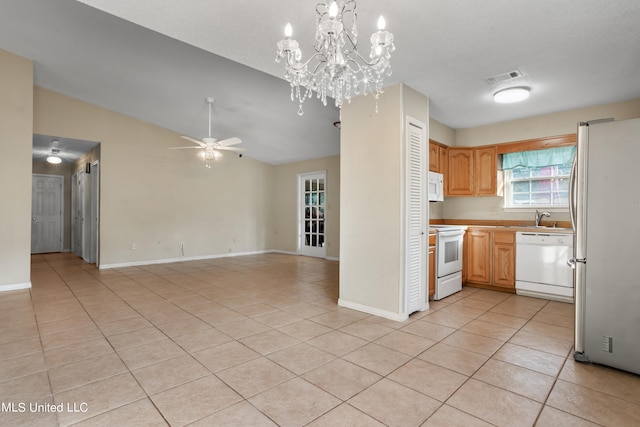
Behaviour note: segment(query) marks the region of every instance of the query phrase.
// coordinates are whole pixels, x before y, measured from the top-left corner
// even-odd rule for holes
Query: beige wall
[[[492,144],[567,134],[576,132],[578,123],[586,121],[604,118],[613,118],[617,120],[621,120],[640,116],[640,98],[623,102],[607,104],[521,119],[484,126],[456,130],[456,146],[472,146]]]
[[[298,174],[319,171],[326,171],[327,176],[326,189],[326,209],[325,213],[326,253],[328,258],[337,259],[340,254],[339,240],[340,232],[340,156],[332,156],[323,158],[286,164],[275,166],[274,179],[274,187],[272,196],[273,208],[273,227],[271,231],[274,248],[287,252],[296,253],[298,249]]]
[[[184,258],[192,258],[261,251],[274,248],[269,232],[272,222],[272,211],[270,201],[273,179],[273,167],[245,156],[241,158],[230,152],[210,169],[205,168],[194,152],[186,150],[167,150],[179,143],[179,134],[41,88],[35,87],[34,132],[39,133],[100,142],[101,171],[100,220],[101,231],[100,252],[100,265],[105,266],[182,258],[181,246],[184,242]]]
[[[0,289],[10,289],[30,286],[31,203],[32,144],[33,86],[33,65],[31,61],[17,56],[0,49],[0,145],[2,152],[0,156],[0,194],[2,198],[0,205],[0,238],[3,242],[0,246]]]
[[[403,309],[401,302],[403,295],[403,267],[402,204],[404,128],[406,114],[427,123],[428,119],[428,98],[401,84],[386,87],[384,94],[379,97],[377,114],[375,99],[371,96],[361,96],[342,106],[341,156],[340,263],[340,300],[351,306],[357,305],[381,315],[400,315]]]
[[[448,126],[443,124],[435,119],[429,118],[429,138],[446,145],[451,146],[455,145],[456,141],[456,130]]]
[[[523,140],[542,137],[568,134],[576,132],[578,122],[602,118],[613,118],[617,120],[640,117],[640,99],[608,104],[544,115],[484,126],[457,130],[455,146],[475,146]],[[534,221],[533,211],[504,211],[502,197],[450,197],[438,205],[442,204],[442,218],[451,219],[515,220]],[[550,221],[569,221],[570,217],[567,211],[552,211]],[[435,207],[430,210],[435,211]]]

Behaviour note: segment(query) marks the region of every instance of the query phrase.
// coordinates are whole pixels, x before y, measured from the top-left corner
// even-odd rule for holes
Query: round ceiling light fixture
[[[59,164],[63,161],[62,160],[58,155],[60,151],[60,150],[56,148],[52,148],[51,150],[51,154],[47,157],[46,161],[52,164]]]
[[[529,97],[530,91],[529,87],[514,87],[497,91],[493,96],[495,102],[502,103],[513,103],[520,102],[525,100]]]

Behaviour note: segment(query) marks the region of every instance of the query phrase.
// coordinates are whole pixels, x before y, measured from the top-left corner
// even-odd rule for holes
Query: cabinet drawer
[[[514,244],[515,242],[515,232],[511,231],[494,231],[494,243],[510,244]]]

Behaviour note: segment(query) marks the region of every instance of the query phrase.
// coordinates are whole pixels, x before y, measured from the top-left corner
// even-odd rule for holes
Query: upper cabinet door
[[[439,172],[440,167],[439,146],[436,144],[429,142],[429,171],[434,172]]]
[[[470,147],[449,147],[448,154],[448,190],[448,194],[452,196],[469,196],[473,195],[474,166],[474,149]]]
[[[475,148],[474,153],[475,180],[474,183],[474,194],[478,196],[492,196],[497,194],[497,149],[494,145],[489,147]]]

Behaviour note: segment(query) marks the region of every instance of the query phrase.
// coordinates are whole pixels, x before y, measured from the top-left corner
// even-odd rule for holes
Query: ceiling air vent
[[[486,80],[487,83],[493,85],[512,80],[520,79],[523,75],[522,72],[516,69],[516,70],[504,73],[489,77]]]

